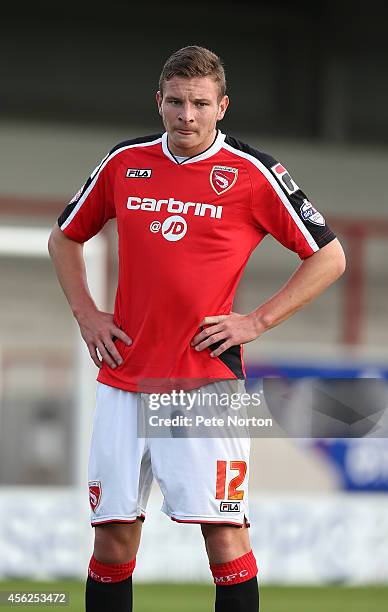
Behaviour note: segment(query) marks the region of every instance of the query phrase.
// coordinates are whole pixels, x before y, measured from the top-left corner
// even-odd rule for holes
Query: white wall
[[[301,584],[317,584],[339,582],[350,584],[381,583],[388,581],[388,501],[386,496],[340,495],[324,495],[308,496],[255,494],[250,500],[251,542],[259,567],[259,578],[262,583]],[[29,577],[39,579],[59,577],[76,577],[85,580],[88,562],[92,551],[93,531],[89,525],[87,497],[64,489],[48,491],[44,489],[23,488],[22,490],[0,489],[0,577]],[[161,495],[155,487],[150,498],[134,578],[139,581],[212,581],[199,526],[176,524],[160,512]]]

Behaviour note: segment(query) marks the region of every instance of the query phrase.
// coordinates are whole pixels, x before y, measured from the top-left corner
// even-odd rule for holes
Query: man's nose
[[[183,104],[181,108],[178,117],[180,120],[186,123],[189,123],[194,121],[193,110],[190,104]]]

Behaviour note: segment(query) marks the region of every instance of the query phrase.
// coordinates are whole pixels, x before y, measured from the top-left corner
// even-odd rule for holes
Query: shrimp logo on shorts
[[[90,505],[94,513],[97,509],[100,503],[102,491],[101,482],[99,481],[90,481],[89,484],[89,497]]]
[[[210,175],[210,183],[213,189],[217,194],[217,195],[221,195],[232,187],[235,183],[237,179],[238,173],[238,169],[234,168],[227,167],[221,166],[213,166]]]

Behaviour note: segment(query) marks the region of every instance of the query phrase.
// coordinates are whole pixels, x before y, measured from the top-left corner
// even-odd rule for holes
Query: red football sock
[[[136,557],[128,563],[120,564],[107,564],[100,562],[92,555],[88,570],[88,574],[90,578],[97,582],[110,583],[121,582],[132,576],[136,563]]]
[[[258,571],[255,558],[252,549],[250,552],[229,562],[217,564],[210,564],[210,568],[216,585],[229,586],[241,583],[251,579],[257,575]]]

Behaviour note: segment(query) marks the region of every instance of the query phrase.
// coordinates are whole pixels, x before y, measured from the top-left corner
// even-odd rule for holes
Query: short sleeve
[[[284,166],[266,154],[250,171],[252,183],[252,212],[255,224],[263,231],[270,234],[287,248],[298,254],[301,259],[305,259],[337,237],[328,226],[324,217],[314,206],[292,178]]]
[[[109,153],[91,174],[85,183],[75,195],[63,211],[58,220],[58,225],[67,237],[78,242],[82,243],[88,240],[98,233],[108,220],[116,216],[114,201],[114,165],[111,161],[111,157]]]

